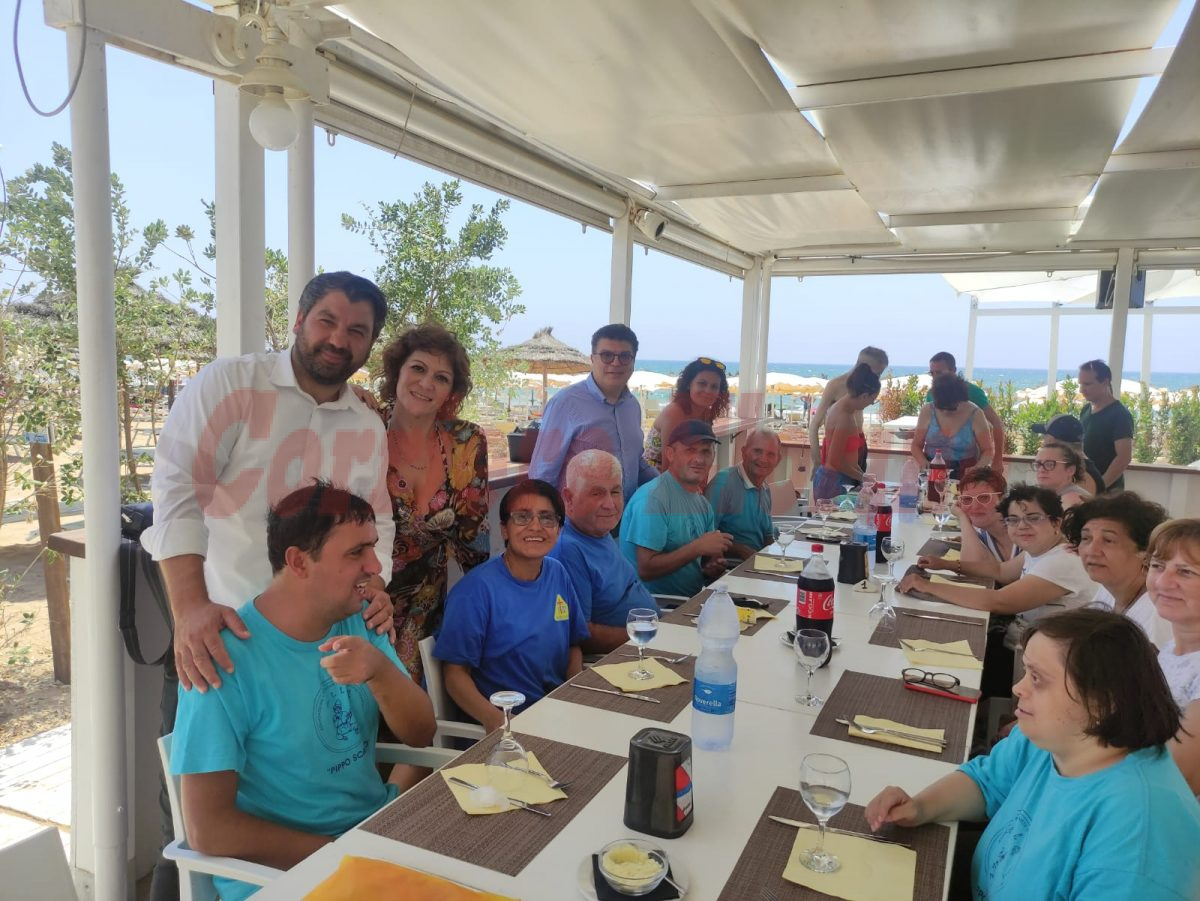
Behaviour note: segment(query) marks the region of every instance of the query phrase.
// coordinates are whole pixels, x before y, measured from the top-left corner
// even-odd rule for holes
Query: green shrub
[[[1164,441],[1168,463],[1186,466],[1200,458],[1200,389],[1194,386],[1187,392],[1170,402],[1168,421]]]

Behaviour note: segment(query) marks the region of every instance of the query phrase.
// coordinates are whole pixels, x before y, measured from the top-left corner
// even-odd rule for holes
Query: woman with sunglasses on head
[[[996,578],[1002,587],[987,589],[935,582],[916,572],[906,575],[899,585],[901,592],[916,590],[960,606],[996,613],[1017,615],[1005,641],[1010,648],[1015,648],[1020,629],[1047,614],[1086,605],[1093,599],[1098,587],[1087,575],[1079,558],[1071,552],[1060,530],[1063,512],[1060,500],[1054,492],[1034,486],[1017,485],[1000,501],[999,508],[1011,541],[1023,550],[1021,554],[998,565]]]
[[[865,473],[867,450],[867,442],[861,426],[862,411],[876,401],[881,389],[880,379],[868,363],[858,363],[845,381],[846,392],[829,410],[824,420],[824,432],[820,456],[821,462],[814,474],[812,494],[814,501],[833,498],[844,493],[849,488],[860,486]]]
[[[1156,647],[1163,647],[1171,638],[1170,625],[1158,616],[1147,590],[1147,548],[1153,531],[1168,518],[1163,506],[1143,499],[1133,492],[1119,492],[1090,500],[1073,507],[1064,514],[1062,530],[1069,544],[1074,547],[1089,577],[1100,586],[1092,604],[1128,616],[1139,624]]]
[[[1080,485],[1085,473],[1083,459],[1068,445],[1057,444],[1040,447],[1031,464],[1034,470],[1037,484],[1058,494],[1065,510],[1091,499],[1092,495]]]
[[[730,407],[730,396],[725,364],[712,358],[700,357],[687,365],[679,375],[672,400],[660,413],[646,435],[643,458],[660,471],[666,471],[663,456],[663,436],[670,435],[675,427],[687,420],[698,419],[710,424],[728,414]]]
[[[1074,610],[1038,620],[1022,637],[1024,676],[1013,688],[1018,726],[988,754],[977,757],[913,796],[894,785],[883,790],[866,807],[865,818],[873,832],[888,824],[911,827],[938,821],[989,821],[975,850],[970,867],[970,897],[1000,901],[1030,898],[1090,901],[1182,901],[1200,896],[1200,809],[1166,750],[1181,723],[1167,683],[1154,665],[1154,650],[1139,628],[1127,618],[1104,610]]]
[[[1147,588],[1158,615],[1171,626],[1171,640],[1162,645],[1158,655],[1158,661],[1176,702],[1183,711],[1183,723],[1175,741],[1168,743],[1168,747],[1193,792],[1200,798],[1200,518],[1180,518],[1163,523],[1153,533],[1148,544],[1149,566],[1147,576]]]
[[[958,520],[962,537],[962,548],[955,559],[922,555],[917,562],[923,568],[948,569],[957,573],[999,578],[999,563],[1014,559],[1021,551],[1012,541],[997,506],[1008,488],[1004,477],[989,467],[977,467],[966,474],[960,481],[960,494],[952,509]]]
[[[566,514],[558,491],[547,482],[529,478],[510,489],[500,501],[499,514],[505,551],[465,575],[450,591],[434,656],[443,663],[443,676],[447,692],[460,708],[490,731],[503,724],[503,714],[488,699],[495,691],[514,690],[524,694],[528,706],[582,669],[581,644],[590,634],[569,573],[558,560],[547,557],[557,540]]]

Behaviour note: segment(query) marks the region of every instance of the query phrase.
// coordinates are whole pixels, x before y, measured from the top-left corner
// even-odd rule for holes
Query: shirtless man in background
[[[815,415],[811,417],[808,429],[811,463],[807,477],[811,479],[820,463],[820,431],[829,411],[835,403],[847,394],[846,382],[854,367],[830,380],[823,391]],[[889,362],[887,353],[883,350],[869,345],[859,352],[855,365],[866,363],[877,376],[882,376]],[[861,431],[863,427],[862,412],[856,414],[856,423]]]

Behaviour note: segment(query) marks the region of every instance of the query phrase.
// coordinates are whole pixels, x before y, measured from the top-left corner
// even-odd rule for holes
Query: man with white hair
[[[623,472],[619,459],[608,452],[592,449],[574,456],[567,465],[561,492],[568,518],[550,555],[568,570],[587,620],[590,637],[581,644],[584,653],[607,653],[627,642],[626,620],[629,610],[635,608],[656,609],[656,601],[639,579],[632,564],[621,553],[611,532],[619,524],[624,507]]]
[[[741,448],[742,462],[719,472],[709,484],[705,493],[713,507],[717,530],[731,534],[733,541],[725,556],[746,559],[774,542],[775,535],[771,515],[771,495],[767,482],[782,457],[781,441],[775,431],[759,426],[747,437]]]

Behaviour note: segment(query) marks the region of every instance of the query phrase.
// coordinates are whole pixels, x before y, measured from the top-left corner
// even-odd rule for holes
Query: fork
[[[571,784],[571,780],[566,782],[555,780],[547,774],[532,770],[514,766],[506,763],[501,763],[500,766],[508,769],[538,777],[546,781],[548,785],[551,789],[564,790]]]
[[[656,659],[669,664],[678,664],[688,659],[694,655],[688,654],[684,654],[676,657],[672,657],[661,655],[645,655],[646,659]],[[621,653],[620,656],[634,658],[638,657],[638,654],[628,653]]]

